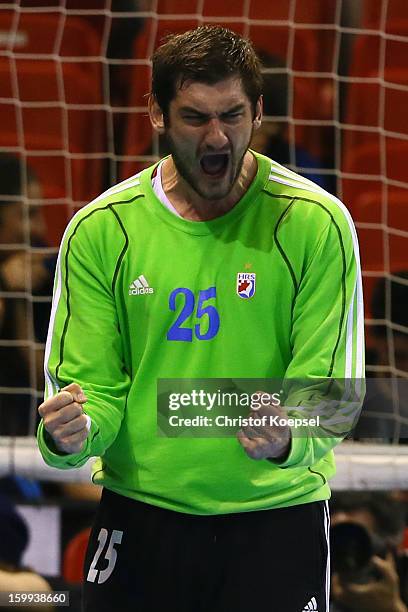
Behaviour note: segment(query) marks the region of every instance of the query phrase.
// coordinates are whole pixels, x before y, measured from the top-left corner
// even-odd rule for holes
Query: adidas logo
[[[306,605],[303,609],[302,612],[318,612],[317,603],[315,597],[312,597],[311,599]]]
[[[144,275],[139,275],[139,277],[132,282],[129,287],[129,295],[137,295],[150,294],[154,293],[154,288],[150,287]]]

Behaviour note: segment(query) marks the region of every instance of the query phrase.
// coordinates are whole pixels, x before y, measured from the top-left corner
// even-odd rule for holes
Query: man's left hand
[[[261,420],[263,424],[255,425],[248,425],[239,430],[237,434],[238,439],[248,456],[255,460],[264,459],[276,459],[281,460],[286,458],[289,453],[291,444],[291,432],[288,424],[270,424],[270,417],[277,416],[287,418],[285,411],[281,407],[272,404],[262,406],[257,410],[251,410],[249,417]]]

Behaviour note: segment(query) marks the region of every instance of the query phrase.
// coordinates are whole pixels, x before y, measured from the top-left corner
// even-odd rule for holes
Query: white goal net
[[[184,31],[203,23],[222,24],[250,38],[263,61],[265,117],[262,129],[254,136],[253,147],[319,183],[344,201],[355,220],[359,235],[364,279],[367,344],[367,375],[374,379],[375,397],[368,403],[354,441],[346,441],[338,451],[337,488],[405,488],[408,457],[408,400],[403,387],[408,375],[408,180],[406,170],[408,143],[408,5],[406,0],[153,0],[22,0],[0,4],[0,475],[12,470],[25,475],[54,478],[38,457],[34,439],[43,387],[42,361],[57,249],[65,226],[72,214],[109,186],[149,165],[167,150],[152,130],[147,116],[151,53],[167,33]],[[88,477],[87,470],[71,471],[63,476],[77,481]]]

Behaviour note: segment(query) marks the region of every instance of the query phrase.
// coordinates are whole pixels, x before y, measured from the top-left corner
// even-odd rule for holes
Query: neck
[[[251,152],[247,151],[244,157],[243,163],[240,174],[234,184],[229,194],[224,198],[217,200],[209,200],[202,197],[194,191],[178,172],[171,156],[164,161],[162,168],[162,180],[163,190],[173,206],[182,217],[189,220],[198,221],[207,221],[221,216],[233,208],[246,192],[254,178],[257,171],[257,161]]]

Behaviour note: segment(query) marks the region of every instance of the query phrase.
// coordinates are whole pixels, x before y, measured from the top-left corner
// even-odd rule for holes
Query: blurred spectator
[[[112,5],[112,16],[107,51],[107,57],[109,69],[109,78],[110,106],[126,108],[131,102],[129,97],[131,90],[130,85],[134,67],[126,61],[134,58],[134,47],[135,40],[144,27],[145,19],[139,16],[137,12],[153,10],[151,0],[116,0]],[[112,116],[114,132],[114,149],[117,154],[123,153],[128,117],[127,113],[119,112],[114,112]],[[106,174],[114,176],[117,171],[113,170],[114,162],[109,160],[112,170]],[[122,17],[120,13],[133,13],[133,17]],[[111,183],[105,185],[107,189]]]
[[[394,280],[380,279],[373,290],[371,306],[372,319],[385,322],[370,327],[370,350],[367,356],[367,363],[374,366],[374,371],[367,371],[367,393],[360,419],[354,432],[354,438],[359,439],[378,438],[385,442],[394,441],[408,443],[408,280],[408,271],[400,271],[392,275],[402,280]],[[385,323],[386,321],[400,328],[394,329]]]
[[[109,78],[110,100],[111,106],[127,106],[129,93],[129,80],[132,74],[132,67],[125,62],[133,58],[134,50],[134,42],[136,38],[143,29],[145,19],[137,14],[141,12],[152,10],[152,0],[116,0],[109,4],[109,17],[110,23],[106,54],[109,67]],[[72,0],[68,4],[70,8],[75,8],[76,3],[81,10],[95,3],[88,0]],[[96,25],[91,15],[87,22]]]
[[[24,167],[22,159],[7,155],[0,155],[0,292],[0,341],[6,341],[0,348],[0,387],[14,387],[27,388],[35,386],[38,391],[43,391],[43,350],[36,350],[34,364],[34,378],[30,373],[30,349],[26,346],[21,347],[11,346],[7,341],[34,339],[38,343],[45,343],[50,313],[50,302],[34,302],[31,309],[29,299],[22,297],[10,297],[16,293],[26,292],[35,296],[51,296],[55,259],[39,252],[30,253],[30,249],[46,247],[46,227],[38,201],[41,200],[41,187],[35,175],[30,168]],[[44,496],[55,494],[73,499],[95,500],[99,499],[101,487],[91,484],[72,483],[46,485],[16,475],[0,478],[0,491],[6,494],[17,502],[39,500]],[[31,411],[32,405],[31,395],[20,393],[16,394],[4,393],[0,392],[0,436],[35,434],[34,428],[30,433],[30,419],[33,413],[37,419],[37,410]],[[35,407],[40,403],[38,398]]]
[[[375,364],[381,366],[389,366],[394,361],[396,369],[408,375],[408,271],[394,272],[393,276],[400,278],[401,282],[394,280],[380,279],[374,289],[372,297],[371,312],[374,319],[381,320],[390,319],[390,323],[406,328],[405,331],[397,329],[390,330],[393,343],[393,350],[391,350],[389,333],[385,324],[379,324],[371,327],[372,343],[374,352]],[[388,299],[390,312],[388,313],[387,305]]]
[[[127,59],[132,58],[134,41],[136,37],[142,29],[144,24],[144,19],[137,15],[138,12],[152,10],[152,3],[147,0],[117,0],[112,5],[113,18],[108,46],[107,53],[107,58],[118,59]],[[134,13],[134,17],[120,17],[120,13]]]
[[[30,259],[28,247],[46,247],[46,228],[39,205],[30,205],[30,200],[41,200],[41,188],[34,173],[27,166],[25,182],[22,161],[12,156],[0,155],[0,289],[5,297],[0,297],[0,340],[27,340],[32,338],[41,343],[45,342],[50,312],[50,302],[34,303],[32,313],[25,297],[12,298],[6,295],[12,292],[30,292],[34,295],[51,295],[55,259],[36,252]],[[86,484],[42,485],[32,480],[13,475],[0,479],[0,490],[18,502],[38,500],[53,490],[70,498],[95,499],[100,495],[100,487]],[[0,435],[25,435],[29,433],[31,410],[31,396],[27,394],[9,394],[0,392]],[[26,347],[15,347],[6,343],[0,349],[0,387],[31,387],[34,382],[30,376],[30,349]],[[36,387],[41,392],[43,388],[43,351],[36,351],[35,367]],[[25,194],[29,202],[27,206],[23,200]],[[35,409],[32,414],[38,415]]]
[[[4,495],[0,493],[0,562],[2,569],[8,568],[20,568],[22,564],[22,556],[29,543],[29,531],[26,523],[22,516],[17,511],[13,503]]]
[[[400,552],[400,545],[403,539],[405,526],[403,505],[387,493],[355,492],[334,494],[331,503],[331,537],[332,559],[331,612],[407,612],[408,594],[408,558]],[[369,544],[370,551],[365,560],[365,568],[362,567],[364,557],[362,549],[365,541]],[[346,574],[344,567],[353,568],[353,573]],[[344,527],[340,532],[336,530],[340,524]]]
[[[30,568],[22,567],[22,558],[29,542],[29,532],[28,527],[25,521],[7,497],[0,495],[0,592],[23,591],[36,591],[53,592],[50,584],[41,576]],[[28,606],[21,607],[13,605],[13,609],[24,610],[28,612],[32,610],[43,611],[54,610],[54,606],[38,604],[32,607]],[[8,607],[0,607],[0,609],[11,609]]]
[[[0,387],[18,387],[29,388],[35,385],[40,390],[43,386],[43,351],[39,350],[34,353],[35,357],[32,361],[28,341],[45,342],[46,333],[50,310],[50,303],[31,303],[30,295],[51,295],[54,259],[39,252],[32,251],[31,247],[44,247],[46,231],[41,209],[38,205],[26,205],[23,199],[38,200],[41,196],[41,188],[33,172],[28,167],[25,174],[22,160],[8,155],[0,155],[0,292],[0,359],[2,366],[0,370]],[[0,393],[0,435],[23,435],[28,433],[30,416],[30,394]],[[17,341],[22,341],[22,346],[13,345]]]
[[[318,169],[323,167],[321,161],[313,156],[305,149],[295,144],[293,149],[294,157],[291,157],[291,145],[288,139],[287,117],[289,116],[288,101],[289,79],[285,64],[278,58],[270,56],[263,52],[259,52],[264,68],[273,69],[275,72],[264,73],[264,116],[261,127],[254,132],[251,147],[255,150],[270,157],[275,161],[286,166],[291,164],[299,168],[311,168]],[[316,171],[307,172],[300,170],[301,174],[326,189],[332,189],[333,185],[329,177]]]

